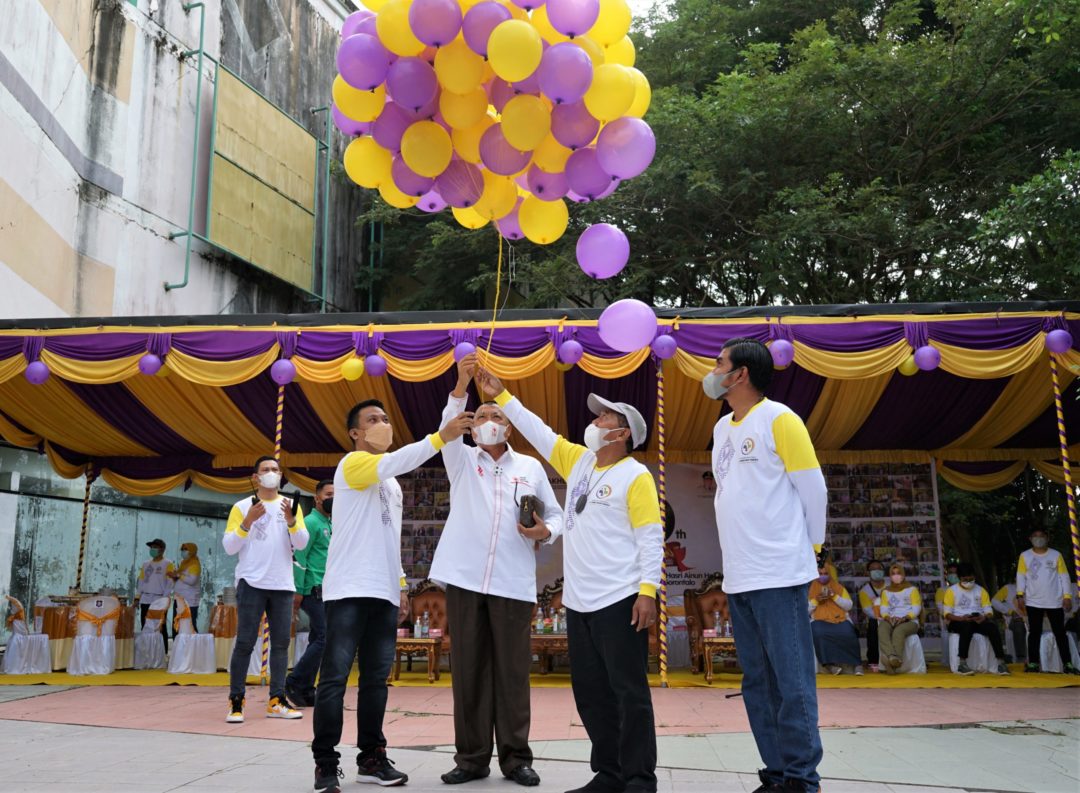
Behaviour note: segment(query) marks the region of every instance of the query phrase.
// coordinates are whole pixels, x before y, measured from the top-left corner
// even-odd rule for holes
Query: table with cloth
[[[49,638],[51,667],[54,671],[65,670],[68,665],[77,628],[77,603],[48,606],[34,606],[34,617],[42,616],[42,630]],[[122,605],[116,632],[116,669],[134,668],[134,644],[136,605]]]

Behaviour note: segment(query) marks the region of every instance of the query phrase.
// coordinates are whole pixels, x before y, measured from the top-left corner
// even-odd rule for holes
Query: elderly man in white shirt
[[[541,779],[531,767],[533,756],[528,743],[530,724],[530,623],[536,599],[536,564],[534,542],[552,543],[562,530],[562,512],[540,461],[513,451],[508,442],[513,431],[500,406],[488,401],[475,410],[472,434],[476,447],[465,446],[462,437],[448,443],[441,450],[450,485],[450,511],[434,559],[429,577],[446,586],[451,652],[456,754],[456,767],[441,777],[445,784],[458,784],[486,777],[496,740],[499,768],[505,777],[527,787],[537,785]],[[458,362],[458,380],[443,414],[443,423],[466,411],[468,385],[477,367],[474,353]],[[535,514],[533,527],[518,524],[521,500],[528,496],[540,499],[543,517]]]

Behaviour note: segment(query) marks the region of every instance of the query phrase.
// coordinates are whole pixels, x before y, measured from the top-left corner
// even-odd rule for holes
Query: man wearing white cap
[[[584,431],[585,445],[574,444],[559,436],[506,391],[496,376],[482,370],[477,377],[484,392],[495,400],[510,421],[568,483],[564,517],[564,591],[572,685],[576,706],[592,743],[591,765],[596,777],[573,793],[656,793],[656,743],[654,717],[647,676],[648,629],[656,620],[655,593],[659,585],[663,554],[663,534],[655,482],[646,467],[629,456],[632,450],[644,442],[648,427],[638,410],[629,404],[612,402],[591,393],[587,406],[597,417]]]

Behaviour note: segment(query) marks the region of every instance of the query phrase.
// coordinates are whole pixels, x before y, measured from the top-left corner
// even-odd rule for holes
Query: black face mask
[[[322,505],[322,509],[327,515],[331,515],[332,513],[333,497],[328,497],[323,500]]]

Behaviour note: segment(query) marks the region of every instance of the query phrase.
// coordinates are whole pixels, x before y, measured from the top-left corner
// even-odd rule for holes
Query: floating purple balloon
[[[452,207],[463,208],[474,206],[481,196],[483,191],[483,179],[481,171],[477,166],[462,160],[452,160],[443,173],[436,178],[436,188],[444,201]]]
[[[337,59],[338,70],[346,83],[355,88],[365,91],[372,90],[385,81],[390,67],[390,53],[376,37],[362,33],[357,33],[344,40],[338,50]]]
[[[401,192],[407,195],[421,197],[433,188],[435,179],[424,177],[411,170],[400,155],[394,155],[391,168],[391,177],[393,182]]]
[[[613,177],[611,182],[607,188],[603,192],[596,196],[597,201],[604,199],[612,194],[618,187],[622,180]]]
[[[625,299],[609,305],[601,315],[598,322],[598,329],[601,339],[612,349],[625,353],[634,352],[650,344],[656,335],[657,321],[653,310],[643,302],[633,299]]]
[[[775,367],[781,369],[791,364],[794,359],[795,351],[792,343],[784,339],[778,339],[771,342],[769,349]]]
[[[647,123],[640,118],[623,117],[608,123],[600,133],[596,147],[601,166],[610,174],[621,179],[629,179],[637,176],[645,170],[652,161],[655,154],[656,145],[655,136]]]
[[[565,196],[569,188],[567,177],[564,172],[548,173],[534,165],[527,171],[527,189],[536,197],[545,201],[554,201]]]
[[[1051,352],[1057,354],[1063,354],[1072,348],[1073,342],[1073,337],[1067,330],[1059,329],[1055,329],[1046,334],[1045,341],[1045,346]]]
[[[409,26],[417,39],[429,46],[438,47],[448,44],[456,37],[462,25],[462,17],[460,7],[455,0],[413,0],[408,12]]]
[[[569,189],[580,195],[594,200],[610,187],[612,178],[600,165],[595,148],[589,147],[572,152],[565,165],[565,171],[569,185]]]
[[[559,32],[571,37],[585,34],[596,22],[600,11],[599,0],[548,0],[546,5],[548,18],[552,26]]]
[[[661,360],[668,360],[674,356],[678,348],[677,343],[673,335],[668,334],[658,336],[652,341],[651,348],[654,354]]]
[[[138,364],[140,372],[145,375],[151,376],[156,374],[161,368],[163,363],[160,357],[152,353],[147,353],[140,357]]]
[[[546,0],[511,0],[513,4],[528,11],[531,11],[544,5]]]
[[[395,154],[400,152],[401,139],[405,131],[415,121],[415,116],[394,101],[386,104],[378,117],[373,123],[371,129],[372,136],[379,145]]]
[[[364,370],[367,375],[374,377],[382,377],[387,371],[387,361],[378,354],[373,354],[365,357],[364,362]]]
[[[575,203],[580,204],[586,204],[591,202],[591,199],[580,195],[571,189],[568,190],[566,198]]]
[[[914,359],[918,368],[923,371],[930,371],[935,369],[940,365],[941,359],[940,351],[928,344],[917,349],[914,354]]]
[[[387,87],[391,91],[396,103],[413,112],[418,112],[436,98],[438,90],[438,81],[433,67],[427,61],[417,57],[401,57],[391,66],[386,77]]]
[[[424,213],[433,214],[440,212],[446,208],[447,204],[438,191],[434,189],[422,195],[417,205]]]
[[[628,262],[630,251],[629,241],[623,231],[611,224],[599,223],[590,226],[580,235],[576,245],[576,258],[581,269],[592,278],[601,279],[612,277],[620,272]]]
[[[458,362],[465,357],[476,352],[476,348],[475,345],[469,342],[460,342],[454,347],[453,355],[455,362]]]
[[[502,218],[495,221],[496,227],[503,238],[512,241],[517,241],[524,238],[524,233],[520,227],[519,214],[519,210],[523,199],[519,197],[514,209],[507,215]]]
[[[361,31],[359,29],[360,25],[367,19],[374,19],[374,14],[370,11],[366,9],[362,9],[356,11],[349,15],[343,23],[340,35],[343,40]]]
[[[480,139],[479,150],[482,162],[489,171],[498,175],[507,176],[515,174],[525,168],[531,158],[531,152],[523,152],[515,148],[506,140],[501,127],[501,123],[495,123],[484,132]]]
[[[539,87],[546,96],[557,104],[574,103],[581,100],[591,85],[594,71],[590,57],[582,48],[570,42],[562,42],[550,47],[543,55],[540,65],[536,71],[539,81]]]
[[[600,129],[600,122],[591,115],[582,101],[557,105],[551,111],[551,132],[559,143],[573,150],[586,146],[596,137]]]
[[[584,354],[584,348],[578,341],[571,339],[563,342],[559,347],[557,358],[562,363],[571,365],[576,364],[581,360]]]
[[[332,105],[331,110],[333,121],[336,127],[344,134],[351,137],[368,134],[371,128],[371,122],[361,122],[353,120],[346,116],[338,109],[336,105]]]
[[[295,377],[296,373],[295,365],[289,359],[282,359],[275,362],[271,367],[270,373],[273,380],[280,385],[285,385],[291,383]]]
[[[495,108],[497,112],[501,113],[509,101],[517,95],[513,86],[500,78],[496,77],[491,81],[489,92],[491,105]]]
[[[40,361],[34,361],[29,363],[24,372],[25,378],[31,383],[35,385],[43,384],[50,376],[50,371],[47,365]]]
[[[512,18],[511,11],[501,4],[496,2],[481,2],[469,9],[464,18],[462,25],[462,30],[465,42],[473,52],[486,58],[488,41],[492,32],[499,24]]]

